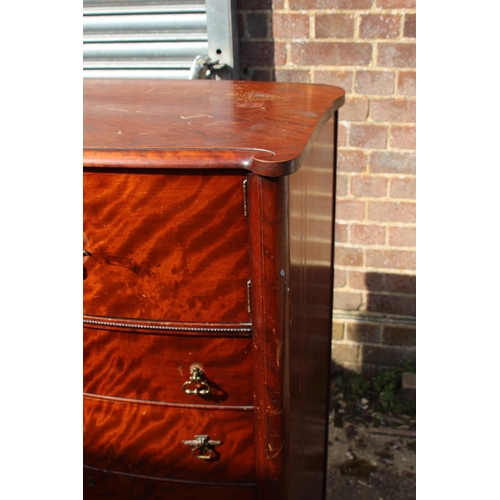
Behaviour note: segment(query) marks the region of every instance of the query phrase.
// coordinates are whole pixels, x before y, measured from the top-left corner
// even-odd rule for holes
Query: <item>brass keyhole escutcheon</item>
[[[184,383],[182,387],[184,392],[187,394],[205,395],[210,393],[210,387],[206,381],[203,371],[199,365],[193,364],[190,369],[191,374],[189,380]]]
[[[192,455],[201,460],[210,460],[214,458],[217,454],[213,447],[222,444],[221,441],[210,440],[208,435],[195,435],[195,440],[185,440],[181,442],[188,446],[192,446]]]

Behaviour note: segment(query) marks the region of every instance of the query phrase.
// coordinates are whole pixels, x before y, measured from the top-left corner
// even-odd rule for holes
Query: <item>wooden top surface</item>
[[[263,175],[277,176],[291,173],[299,168],[312,143],[312,139],[322,126],[344,102],[344,90],[328,85],[264,82],[196,80],[190,81],[123,79],[84,79],[84,166],[139,168],[242,168]]]

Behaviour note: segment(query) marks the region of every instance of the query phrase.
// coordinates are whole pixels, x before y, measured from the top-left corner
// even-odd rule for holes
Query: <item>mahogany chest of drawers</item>
[[[324,499],[332,304],[332,271],[337,111],[344,101],[344,92],[335,86],[200,80],[193,81],[89,79],[84,84],[84,499],[242,499]]]

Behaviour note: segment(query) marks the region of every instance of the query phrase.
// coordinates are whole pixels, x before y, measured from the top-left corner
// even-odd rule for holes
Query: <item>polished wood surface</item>
[[[152,80],[84,79],[84,166],[101,166],[187,168],[236,168],[250,170],[261,175],[274,176],[289,174],[298,169],[305,158],[319,129],[344,102],[344,90],[328,85],[312,85],[293,83],[214,81],[199,80],[187,82]]]
[[[213,408],[198,409],[184,408],[173,408],[147,403],[134,403],[86,397],[84,407],[84,464],[104,470],[132,473],[136,475],[214,483],[255,483],[253,437],[254,417],[252,411],[232,411]],[[208,435],[211,440],[222,442],[215,448],[214,460],[202,460],[192,455],[191,446],[183,445],[183,440],[193,440],[196,435]]]
[[[267,500],[287,499],[286,471],[288,450],[286,429],[288,413],[288,391],[286,374],[288,370],[288,320],[289,310],[287,278],[289,272],[288,259],[287,207],[288,177],[272,178],[265,178],[255,175],[249,175],[249,200],[252,267],[252,302],[254,337],[256,347],[254,377],[255,382],[256,434],[255,439],[257,480],[259,487],[259,498]]]
[[[254,337],[257,348],[254,374],[256,395],[256,464],[260,499],[307,500],[324,498],[326,473],[326,450],[331,336],[333,224],[334,176],[335,122],[332,118],[322,127],[308,157],[300,170],[293,175],[274,179],[253,175],[249,176],[250,238],[252,261],[252,301]]]
[[[189,499],[324,500],[331,330],[333,242],[337,111],[344,101],[344,91],[327,85],[221,81],[87,80],[84,85],[84,251],[84,359],[84,494],[86,499],[176,498]],[[221,442],[211,460],[198,460],[182,441],[191,440],[199,434]],[[187,395],[181,390],[194,368],[202,368],[212,395]]]
[[[84,468],[83,492],[85,500],[163,500],[167,499],[178,500],[205,500],[209,499],[226,500],[257,500],[255,487],[236,486],[229,486],[197,485],[184,482],[149,480],[145,478],[104,473],[91,468]]]
[[[288,433],[289,459],[288,479],[289,489],[288,499],[319,499],[325,497],[329,398],[333,288],[333,249],[335,174],[333,167],[336,147],[336,122],[332,119],[327,122],[318,135],[310,154],[299,171],[289,178],[290,273],[289,278],[290,323],[289,338],[289,388],[290,392]]]
[[[141,334],[109,329],[84,327],[84,392],[99,395],[189,405],[200,405],[239,406],[253,407],[253,351],[251,338],[209,338],[198,336]],[[207,383],[210,389],[209,394],[186,394],[183,389],[184,383],[190,380],[192,366],[201,368],[203,372],[203,381]],[[186,386],[187,390],[194,390],[197,386],[193,383]]]
[[[178,173],[118,172],[99,171],[84,171],[84,244],[91,255],[84,260],[84,313],[89,315],[139,318],[158,320],[214,322],[249,322],[247,287],[249,277],[248,226],[244,212],[243,175],[182,175]]]

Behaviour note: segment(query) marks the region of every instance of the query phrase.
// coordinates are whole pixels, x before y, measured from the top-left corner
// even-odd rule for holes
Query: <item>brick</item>
[[[370,173],[385,173],[408,174],[415,174],[416,170],[416,157],[415,153],[379,151],[374,151],[370,153],[369,160],[369,169]]]
[[[415,228],[401,227],[389,227],[389,246],[408,247],[416,247],[416,232]]]
[[[392,222],[415,223],[416,217],[416,204],[413,202],[400,202],[398,201],[388,202],[368,201],[368,220],[380,222]]]
[[[271,9],[276,2],[272,0],[237,0],[237,11],[244,10],[256,10]],[[280,0],[282,1],[278,3],[284,4],[284,0]],[[274,5],[275,8],[278,8],[278,5]]]
[[[246,30],[246,16],[240,12],[239,12],[237,17],[238,27],[238,35],[240,40],[245,38],[249,38]]]
[[[239,47],[240,51],[239,57],[241,66],[267,66],[284,65],[286,62],[286,44],[281,42],[259,41],[240,41]]]
[[[309,38],[309,16],[305,14],[295,14],[289,13],[285,14],[273,13],[272,18],[272,35],[274,38],[289,39]]]
[[[289,8],[293,10],[298,9],[347,9],[351,10],[358,9],[370,9],[373,0],[289,0]]]
[[[350,193],[356,197],[385,197],[387,193],[388,178],[384,177],[378,177],[363,175],[351,175]]]
[[[274,73],[275,81],[280,82],[287,82],[310,83],[311,81],[311,75],[309,70],[297,70],[293,69],[289,70],[285,70],[281,69],[282,70],[275,70]]]
[[[349,288],[355,290],[366,290],[374,292],[380,292],[416,294],[416,276],[414,275],[379,272],[369,272],[349,270],[347,277]]]
[[[272,81],[272,70],[270,69],[252,69],[251,76],[251,80],[254,81]]]
[[[392,71],[368,71],[362,70],[356,72],[355,89],[358,94],[374,95],[390,95],[394,93],[395,76]]]
[[[416,179],[412,178],[396,178],[390,180],[390,196],[394,198],[407,199],[416,199]]]
[[[340,362],[336,364],[346,371],[352,374],[363,374],[363,370],[364,366],[358,362],[353,363],[347,362]]]
[[[403,36],[407,38],[416,38],[416,14],[411,14],[407,13],[405,16],[404,23],[404,27]]]
[[[345,330],[345,336],[346,340],[358,342],[362,342],[379,343],[381,338],[381,331],[382,329],[380,325],[371,324],[365,323],[357,323],[347,323]]]
[[[370,107],[370,116],[374,122],[407,122],[414,123],[416,120],[416,103],[414,99],[397,98],[399,99],[388,99],[372,100]]]
[[[266,38],[268,35],[268,27],[270,23],[266,14],[260,13],[248,13],[246,17],[247,25],[247,31],[250,38]]]
[[[342,340],[344,337],[344,325],[345,324],[341,323],[334,322],[332,326],[332,337],[334,341],[337,340]]]
[[[359,267],[363,266],[363,251],[358,248],[347,247],[335,245],[334,256],[334,261],[336,266],[342,266]]]
[[[346,286],[347,282],[347,274],[345,270],[335,270],[334,277],[334,287],[337,288],[342,288]]]
[[[397,83],[397,95],[413,96],[417,95],[416,94],[416,71],[401,71],[398,76]]]
[[[338,199],[336,203],[336,220],[359,221],[364,220],[365,216],[365,201],[352,201],[348,200]]]
[[[386,250],[366,249],[366,267],[371,267],[396,270],[415,270],[416,266],[416,254],[414,251],[398,250]]]
[[[380,43],[378,47],[377,66],[382,67],[391,67],[414,68],[416,67],[416,47],[414,43]]]
[[[338,130],[337,145],[340,146],[347,146],[347,127],[345,123],[346,122],[342,123],[338,123]]]
[[[332,360],[337,363],[346,362],[355,362],[358,360],[358,356],[359,348],[358,344],[353,344],[341,342],[333,342],[332,345]]]
[[[349,135],[349,146],[374,149],[385,149],[387,145],[387,126],[368,124],[352,124]]]
[[[369,245],[385,245],[385,228],[381,226],[371,225],[356,225],[352,224],[350,228],[350,243],[354,244]]]
[[[359,310],[362,305],[362,293],[342,292],[334,291],[333,305],[334,309],[345,310]]]
[[[416,0],[376,0],[375,4],[377,8],[396,9],[401,8],[408,9],[412,9],[416,8]]]
[[[338,86],[344,89],[348,93],[352,92],[353,78],[353,71],[331,71],[315,70],[313,73],[314,83],[322,84],[326,84]]]
[[[316,14],[315,19],[315,38],[354,38],[354,14]]]
[[[348,183],[349,177],[345,174],[340,173],[337,175],[336,182],[336,192],[337,196],[347,196],[348,194]]]
[[[397,293],[416,294],[416,275],[398,274],[384,274],[384,291]]]
[[[363,290],[384,291],[384,274],[380,273],[355,271],[350,270],[348,273],[348,283],[350,288],[357,290]]]
[[[384,325],[382,333],[382,343],[387,344],[403,346],[415,346],[416,342],[416,329],[413,327],[405,327]]]
[[[346,97],[344,106],[340,108],[339,113],[339,119],[342,120],[356,121],[360,121],[364,122],[368,118],[369,106],[369,100],[363,97],[361,98],[352,97],[348,96],[350,97]]]
[[[372,54],[372,45],[368,43],[312,41],[310,42],[292,42],[291,47],[291,63],[304,66],[319,65],[335,65],[339,66],[362,65],[367,65],[371,62]]]
[[[395,125],[390,127],[389,136],[389,145],[391,148],[402,149],[416,149],[416,127],[412,125]]]
[[[416,313],[416,299],[412,296],[407,296],[387,294],[370,293],[368,296],[367,305],[367,311],[388,314],[415,317]]]
[[[373,14],[361,15],[359,34],[361,39],[393,39],[399,37],[401,19],[401,15],[386,14],[388,15]]]
[[[395,346],[371,345],[367,344],[361,346],[361,360],[363,364],[374,364],[390,366],[400,366],[406,362],[411,362],[415,361],[416,355],[415,349],[403,347]]]
[[[335,242],[338,243],[342,242],[347,243],[348,239],[347,224],[337,223],[336,222],[335,231]]]
[[[261,69],[249,68],[245,66],[241,68],[240,75],[240,79],[248,81],[272,81],[272,73],[271,69]]]
[[[402,373],[401,392],[401,398],[405,401],[416,405],[416,373]]]
[[[338,153],[338,172],[365,172],[367,163],[366,155],[364,152],[355,150],[346,150],[342,148],[339,148]]]

